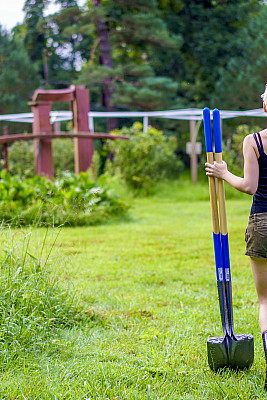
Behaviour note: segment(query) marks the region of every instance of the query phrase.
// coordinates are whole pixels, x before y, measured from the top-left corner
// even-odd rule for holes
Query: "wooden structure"
[[[198,183],[197,182],[197,172],[198,164],[196,148],[196,142],[198,131],[201,123],[200,119],[196,124],[196,120],[190,120],[190,140],[191,146],[190,157],[190,161],[191,177],[194,184]]]
[[[74,133],[84,132],[89,133],[88,113],[89,111],[89,91],[83,86],[76,86],[72,85],[71,88],[59,90],[35,90],[31,104],[33,115],[33,135],[38,135],[41,133],[46,133],[45,138],[38,138],[34,139],[34,147],[35,169],[36,174],[45,175],[50,177],[54,176],[53,158],[52,151],[52,139],[47,136],[53,134],[52,126],[50,122],[51,102],[70,102],[73,115],[73,123]],[[91,164],[94,150],[93,139],[87,138],[75,137],[74,142],[75,166],[75,171],[77,174],[82,171],[86,171]]]
[[[4,127],[3,136],[0,136],[0,144],[4,144],[4,153],[5,165],[8,170],[8,143],[25,140],[33,140],[34,145],[35,173],[52,178],[54,174],[52,147],[52,140],[56,138],[74,138],[75,174],[86,170],[91,166],[94,150],[93,139],[129,139],[128,136],[113,135],[101,133],[90,133],[88,120],[89,104],[89,91],[83,86],[76,86],[72,85],[70,88],[58,90],[36,90],[30,103],[33,114],[33,132],[30,134],[20,134],[8,135],[7,127]],[[72,111],[73,132],[53,132],[52,125],[50,121],[50,115],[52,102],[70,102]]]

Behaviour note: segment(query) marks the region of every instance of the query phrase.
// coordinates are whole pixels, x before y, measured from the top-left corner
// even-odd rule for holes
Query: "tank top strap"
[[[253,136],[256,142],[259,152],[260,155],[265,152],[264,151],[264,150],[261,137],[259,132],[255,133],[253,133]]]

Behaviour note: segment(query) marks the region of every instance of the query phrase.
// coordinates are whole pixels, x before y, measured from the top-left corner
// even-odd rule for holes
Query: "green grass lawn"
[[[227,211],[232,273],[235,328],[236,333],[252,333],[255,340],[255,360],[251,370],[243,372],[226,371],[216,375],[210,371],[207,360],[206,341],[209,336],[222,336],[217,296],[208,187],[207,181],[194,186],[185,178],[176,182],[160,184],[155,194],[147,198],[133,198],[129,221],[95,227],[75,228],[63,228],[49,259],[53,270],[68,290],[76,293],[88,316],[88,320],[71,329],[65,329],[56,334],[51,331],[51,341],[40,351],[22,354],[1,372],[0,399],[203,399],[265,399],[263,388],[265,364],[258,321],[258,310],[257,299],[248,257],[244,256],[244,235],[252,198],[244,195],[236,195],[227,187]],[[45,230],[32,230],[31,252],[38,257]],[[26,235],[26,231],[2,232],[2,244],[10,234],[17,242]],[[57,231],[51,229],[43,257],[48,253]]]

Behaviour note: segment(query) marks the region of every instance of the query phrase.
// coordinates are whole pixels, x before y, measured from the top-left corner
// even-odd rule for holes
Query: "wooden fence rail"
[[[37,134],[28,133],[8,135],[8,130],[7,126],[3,126],[3,136],[0,136],[0,145],[3,144],[3,149],[4,165],[6,170],[9,171],[8,152],[8,144],[12,143],[16,141],[26,141],[38,139],[53,139],[72,138],[97,139],[114,140],[118,139],[123,140],[129,140],[130,137],[125,135],[113,135],[94,132],[96,133],[80,132],[77,133],[73,132],[60,132],[48,133],[44,132]]]
[[[91,134],[87,132],[72,133],[66,132],[61,132],[49,133],[41,132],[43,133],[35,134],[29,133],[6,135],[0,136],[0,144],[6,144],[11,143],[17,141],[27,141],[37,139],[47,139],[70,138],[75,138],[106,139],[113,140],[117,139],[121,139],[128,140],[130,136],[122,135],[113,135],[101,133],[95,133]]]

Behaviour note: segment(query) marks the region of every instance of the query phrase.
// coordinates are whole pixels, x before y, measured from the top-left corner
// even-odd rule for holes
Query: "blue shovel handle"
[[[210,109],[206,107],[203,111],[204,130],[205,137],[206,151],[207,152],[213,152],[212,135],[211,125],[210,114]]]
[[[213,111],[213,125],[214,137],[215,149],[215,153],[222,153],[221,131],[221,127],[220,114],[219,110],[215,108]]]

